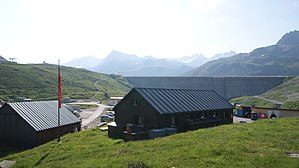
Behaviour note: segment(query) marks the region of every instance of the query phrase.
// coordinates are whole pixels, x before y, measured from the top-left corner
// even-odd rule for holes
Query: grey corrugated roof
[[[143,97],[161,114],[173,113],[182,112],[186,112],[203,111],[214,110],[229,109],[233,108],[232,104],[224,98],[212,90],[201,90],[179,89],[172,89],[150,88],[133,88]]]
[[[8,105],[12,107],[23,119],[27,122],[37,131],[39,131],[57,127],[58,125],[58,116],[57,101],[37,101],[35,102],[22,102],[8,103]],[[60,125],[62,126],[80,122],[80,120],[70,111],[65,107],[63,105],[60,111]]]

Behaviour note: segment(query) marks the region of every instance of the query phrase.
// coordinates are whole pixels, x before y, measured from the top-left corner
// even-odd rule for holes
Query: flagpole
[[[58,60],[58,107],[57,105],[58,109],[58,134],[59,132],[58,139],[58,143],[60,140],[61,133],[60,124],[60,110],[61,104],[60,106],[61,100],[60,100],[61,98],[60,93],[61,91],[60,86],[61,88],[60,83],[61,85],[60,68],[60,60]]]

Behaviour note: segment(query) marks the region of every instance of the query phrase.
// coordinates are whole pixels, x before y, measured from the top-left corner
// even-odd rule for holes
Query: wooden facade
[[[5,105],[1,107],[0,112],[0,147],[33,147],[36,142],[36,133],[33,128],[14,111],[10,106],[6,105]]]
[[[74,117],[70,116],[69,120],[69,124],[61,124],[60,128],[57,127],[57,125],[52,127],[45,127],[37,130],[30,122],[32,122],[30,115],[25,116],[27,115],[21,116],[10,104],[6,104],[0,108],[0,147],[12,147],[31,148],[45,143],[58,138],[59,134],[63,135],[71,132],[80,131],[81,125],[79,118],[78,120]],[[47,117],[42,121],[44,125],[47,125],[47,122],[51,121],[51,117]],[[37,115],[41,115],[41,112],[35,111]],[[50,114],[52,111],[48,109]],[[29,114],[30,109],[27,109]],[[65,109],[62,111],[65,113]],[[45,115],[41,116],[45,118]],[[70,111],[68,112],[73,115]]]
[[[150,94],[143,94],[141,89],[134,89],[128,93],[122,101],[118,105],[114,107],[115,115],[115,125],[109,127],[109,136],[113,138],[123,138],[122,131],[126,131],[126,126],[130,125],[134,125],[144,131],[155,129],[172,127],[177,129],[178,132],[184,132],[190,130],[195,130],[197,129],[232,123],[232,115],[233,107],[230,103],[214,92],[212,91],[203,93],[210,93],[204,96],[212,95],[215,102],[203,102],[204,105],[194,105],[195,103],[199,103],[206,100],[195,100],[197,95],[189,95],[190,99],[186,96],[186,92],[194,94],[199,94],[202,92],[193,92],[192,90],[162,89],[151,89],[148,91],[154,91]],[[217,108],[212,109],[206,105],[210,103],[215,103]],[[217,100],[220,97],[221,101],[220,106]],[[173,106],[178,103],[177,107],[166,107],[169,106]],[[160,109],[164,107],[168,109],[167,111]],[[153,100],[148,100],[150,95]],[[194,106],[191,111],[189,106]],[[223,107],[223,101],[225,104]]]

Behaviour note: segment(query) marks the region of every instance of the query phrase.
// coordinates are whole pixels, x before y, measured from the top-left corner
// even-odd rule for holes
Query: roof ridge
[[[59,100],[39,100],[35,101],[27,101],[13,102],[7,102],[7,104],[20,103],[31,103],[44,102],[56,102]]]
[[[149,89],[164,90],[189,90],[196,91],[194,90],[199,91],[214,91],[215,93],[215,90],[211,89],[198,89],[184,88],[163,88],[149,87],[135,87],[132,89]]]

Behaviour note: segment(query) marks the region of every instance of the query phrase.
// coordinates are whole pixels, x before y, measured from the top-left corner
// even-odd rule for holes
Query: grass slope
[[[57,66],[45,64],[35,64],[31,65],[27,64],[19,64],[7,62],[0,64],[0,74],[1,78],[0,83],[0,99],[7,100],[22,97],[30,98],[36,100],[40,100],[57,99]],[[130,90],[130,85],[124,78],[96,73],[83,69],[79,69],[61,66],[61,72],[63,84],[63,97],[80,98],[90,98],[94,96],[95,98],[104,99],[104,93],[108,93],[109,96],[121,96],[126,94]]]
[[[275,103],[270,101],[264,100],[257,97],[249,96],[241,96],[243,97],[234,98],[229,101],[235,103],[236,103],[246,106],[252,106],[269,108],[273,108],[277,107]]]
[[[273,88],[265,93],[260,95],[261,98],[249,96],[246,96],[232,99],[231,102],[239,103],[243,105],[254,105],[260,107],[268,107],[272,108],[277,106],[275,102],[268,100],[272,100],[277,101],[282,103],[282,105],[278,108],[285,109],[299,109],[299,77],[290,77],[286,79],[285,80],[282,84],[278,86]],[[263,98],[265,99],[260,99]]]
[[[299,152],[299,118],[282,118],[271,120],[259,120],[255,123],[249,124],[240,124],[225,125],[213,128],[203,129],[195,131],[177,134],[172,136],[150,140],[130,142],[125,143],[121,140],[114,140],[107,138],[107,133],[95,129],[84,131],[74,134],[70,134],[63,137],[60,143],[54,141],[30,150],[8,156],[0,159],[0,161],[5,159],[18,161],[14,167],[114,167],[198,167],[298,167],[299,163],[299,158],[290,158],[286,151],[295,151]]]

